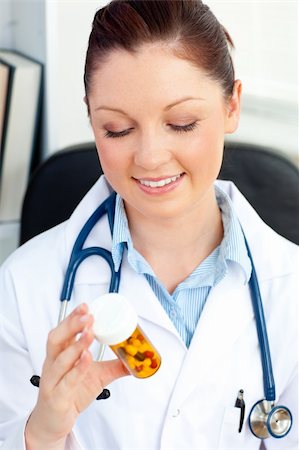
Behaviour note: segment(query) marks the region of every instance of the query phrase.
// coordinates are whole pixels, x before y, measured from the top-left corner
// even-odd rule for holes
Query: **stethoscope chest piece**
[[[265,439],[271,436],[277,438],[282,438],[290,431],[292,424],[292,415],[288,408],[284,406],[274,406],[274,403],[266,400],[259,400],[252,408],[249,417],[249,423],[251,430],[255,436],[261,439]]]

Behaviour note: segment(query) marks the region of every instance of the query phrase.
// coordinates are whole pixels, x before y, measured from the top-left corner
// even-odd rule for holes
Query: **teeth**
[[[158,187],[162,187],[170,183],[176,181],[179,177],[180,179],[180,175],[177,175],[163,180],[155,181],[143,180],[139,180],[140,184],[144,185],[145,186],[154,188]]]

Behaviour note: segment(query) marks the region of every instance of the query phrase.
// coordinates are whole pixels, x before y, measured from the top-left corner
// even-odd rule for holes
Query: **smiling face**
[[[200,68],[196,67],[186,60],[177,58],[169,49],[156,45],[145,45],[134,54],[121,50],[114,50],[106,61],[94,72],[88,99],[91,123],[102,167],[107,179],[113,188],[124,199],[128,216],[132,219],[142,216],[148,219],[171,218],[185,215],[198,208],[205,209],[215,198],[213,185],[221,166],[225,133],[233,132],[238,124],[240,85],[236,84],[234,96],[229,102],[225,101],[219,84],[209,79]]]

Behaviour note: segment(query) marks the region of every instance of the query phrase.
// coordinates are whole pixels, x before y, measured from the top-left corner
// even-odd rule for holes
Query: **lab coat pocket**
[[[226,408],[224,412],[223,420],[220,433],[220,437],[218,449],[221,450],[240,450],[245,447],[244,445],[245,441],[244,424],[243,429],[239,434],[240,412],[240,408],[232,406]]]

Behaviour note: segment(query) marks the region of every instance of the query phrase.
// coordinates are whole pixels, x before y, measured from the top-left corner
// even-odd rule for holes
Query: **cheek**
[[[105,139],[96,139],[96,145],[98,154],[102,168],[104,172],[109,172],[113,167],[117,167],[120,162],[121,158],[116,158],[117,154],[120,155],[120,152],[116,152],[116,146],[112,144],[114,142],[110,142]]]
[[[221,128],[215,127],[215,121],[211,124],[205,124],[205,125],[195,139],[191,139],[187,146],[189,150],[186,154],[188,154],[188,165],[191,171],[197,170],[201,179],[206,179],[213,180],[217,178],[222,164],[224,141],[224,135]]]
[[[208,125],[203,128],[198,134],[195,138],[191,138],[187,146],[192,154],[192,157],[196,159],[205,159],[212,164],[214,159],[216,163],[223,153],[224,137],[224,133],[217,133],[217,128],[212,125]]]
[[[102,169],[108,181],[116,191],[120,183],[122,184],[125,179],[124,175],[128,169],[129,165],[130,157],[121,146],[120,144],[105,140],[101,139],[100,140],[96,139],[97,150]]]
[[[111,167],[113,163],[113,159],[111,153],[109,153],[105,147],[101,146],[99,146],[98,149],[98,154],[101,165],[104,172],[104,173],[109,172],[110,168]]]

